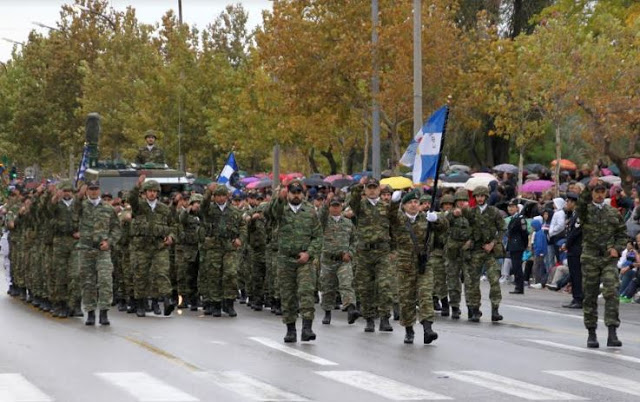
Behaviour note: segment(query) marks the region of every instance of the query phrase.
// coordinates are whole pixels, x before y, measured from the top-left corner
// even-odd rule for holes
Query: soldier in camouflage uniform
[[[87,314],[86,325],[95,325],[95,312],[96,308],[100,310],[99,321],[101,325],[110,325],[107,314],[108,310],[111,305],[113,296],[113,285],[112,281],[113,267],[111,257],[112,246],[116,244],[121,234],[118,218],[112,206],[100,200],[100,189],[98,181],[89,181],[86,191],[87,199],[81,202],[75,202],[79,219],[79,238],[76,246],[78,250],[81,270],[81,275],[83,279],[82,302]]]
[[[178,267],[178,292],[183,298],[183,300],[188,300],[183,304],[189,304],[191,311],[197,311],[199,299],[197,287],[197,283],[200,257],[199,253],[200,207],[204,197],[200,194],[193,194],[190,198],[188,207],[180,211],[179,219],[178,242],[176,248],[176,255]]]
[[[320,210],[319,217],[323,232],[323,244],[321,258],[321,280],[322,300],[321,307],[325,312],[325,316],[322,321],[323,324],[330,324],[332,310],[336,301],[338,291],[344,308],[348,313],[348,323],[353,324],[360,315],[356,308],[356,297],[353,288],[353,272],[351,262],[355,252],[355,228],[350,220],[342,216],[343,200],[329,194],[326,204]]]
[[[451,308],[451,319],[459,319],[461,314],[460,308],[462,287],[461,276],[464,275],[465,281],[465,296],[469,305],[468,295],[470,291],[468,287],[472,280],[468,277],[471,273],[470,268],[471,257],[470,250],[472,243],[471,239],[472,235],[471,226],[469,220],[470,211],[468,207],[468,194],[466,189],[462,188],[456,191],[454,197],[455,208],[448,212],[445,216],[449,223],[448,236],[444,251],[446,264],[447,276],[447,284]]]
[[[71,273],[75,275],[73,267],[78,265],[76,246],[79,236],[77,209],[74,204],[78,202],[74,197],[72,182],[63,180],[58,186],[58,191],[52,198],[47,208],[48,216],[53,224],[54,233],[53,242],[53,269],[54,285],[51,298],[54,305],[54,317],[67,318],[69,314],[69,307],[76,306],[76,299],[79,295],[77,291],[81,288],[78,277],[72,277]]]
[[[267,299],[272,314],[278,315],[282,315],[281,302],[277,272],[278,262],[278,228],[277,221],[271,212],[271,208],[267,207],[264,212],[266,228],[267,244],[265,256],[266,262],[266,273]]]
[[[588,331],[587,347],[592,348],[599,348],[596,332],[598,317],[598,295],[600,291],[600,286],[602,282],[602,294],[605,301],[604,323],[608,328],[608,334],[607,347],[621,347],[622,343],[617,336],[617,329],[620,325],[619,312],[619,276],[616,264],[620,251],[626,246],[626,228],[622,218],[616,209],[603,203],[607,192],[604,185],[598,183],[597,178],[593,178],[581,194],[577,209],[578,216],[583,232],[583,250],[581,256],[581,262],[583,277],[583,290],[584,294],[583,305],[584,324]]]
[[[229,191],[224,185],[217,186],[213,182],[204,194],[201,210],[201,224],[205,237],[201,247],[201,263],[199,268],[198,287],[205,305],[205,314],[217,317],[221,317],[221,310],[226,312],[230,317],[238,316],[233,306],[238,293],[237,279],[238,265],[238,251],[243,243],[241,236],[243,229],[242,213],[228,203]]]
[[[362,314],[366,321],[365,332],[375,332],[374,318],[380,317],[380,331],[394,331],[389,322],[393,301],[391,286],[394,274],[390,266],[389,254],[390,226],[390,215],[397,212],[397,203],[388,203],[381,200],[379,195],[380,191],[378,181],[372,177],[364,177],[359,184],[353,188],[349,205],[357,222],[356,231],[358,242],[355,262],[356,264],[355,277],[362,308]],[[364,190],[365,198],[361,197]]]
[[[316,279],[312,261],[320,257],[322,242],[322,231],[317,214],[311,204],[303,202],[304,186],[300,180],[294,180],[281,190],[278,197],[273,199],[269,205],[273,216],[278,226],[278,260],[277,273],[283,312],[283,323],[287,325],[287,332],[284,338],[284,342],[297,342],[296,322],[299,311],[303,321],[301,340],[305,341],[316,340],[316,334],[311,330],[314,317],[314,296]]]
[[[414,339],[414,333],[413,326],[416,320],[423,325],[424,343],[429,344],[437,339],[438,335],[433,331],[432,326],[435,317],[432,299],[434,282],[433,271],[435,265],[442,262],[429,260],[423,272],[420,267],[420,255],[428,253],[425,249],[428,223],[427,217],[434,232],[430,237],[429,251],[433,248],[435,237],[444,233],[447,228],[447,222],[442,216],[439,220],[436,212],[420,212],[419,194],[416,190],[406,194],[402,199],[402,210],[395,211],[391,217],[391,247],[396,256],[394,261],[398,276],[400,300],[400,324],[406,328],[404,343],[411,344]],[[418,306],[418,314],[416,314],[416,302]]]
[[[465,291],[468,289],[468,306],[470,310],[469,320],[473,322],[479,322],[482,314],[480,310],[481,303],[480,280],[483,268],[485,267],[490,286],[490,298],[492,306],[491,320],[495,322],[503,319],[499,312],[499,305],[502,298],[499,280],[501,271],[495,259],[504,257],[504,249],[502,243],[504,228],[504,221],[497,208],[486,204],[490,192],[487,187],[481,186],[474,189],[473,194],[477,205],[471,210],[470,219],[472,230],[473,247],[471,261],[470,283],[468,288],[465,277]]]
[[[146,176],[141,174],[134,189],[129,193],[128,200],[132,211],[131,234],[131,261],[133,265],[134,281],[134,292],[137,303],[137,316],[144,317],[146,312],[146,298],[151,296],[155,314],[160,315],[158,299],[164,296],[164,315],[169,316],[175,308],[176,302],[172,297],[172,287],[170,277],[169,248],[175,241],[175,224],[169,207],[158,200],[160,189],[159,183],[153,179],[144,183]],[[140,197],[141,187],[144,192],[144,198]]]
[[[123,294],[127,302],[126,312],[129,314],[135,313],[137,309],[137,302],[135,298],[135,291],[133,265],[131,259],[131,228],[132,216],[130,206],[125,204],[123,208],[118,215],[121,227],[121,237],[117,245],[117,251],[120,255],[120,261],[122,268],[124,290]]]
[[[448,317],[450,313],[450,309],[448,297],[446,260],[444,255],[444,251],[446,246],[447,236],[436,234],[432,234],[434,245],[429,251],[429,263],[433,265],[433,275],[434,279],[433,294],[433,299],[436,303],[433,304],[439,304],[442,317]],[[451,195],[443,195],[440,200],[441,211],[444,213],[452,208],[454,200]]]
[[[9,232],[8,238],[9,248],[9,258],[11,265],[11,272],[12,282],[14,289],[13,296],[19,297],[24,300],[26,296],[26,292],[22,267],[19,260],[22,245],[19,240],[22,236],[21,227],[16,223],[23,200],[19,190],[13,189],[9,200],[6,206],[7,212],[4,223],[6,228]]]
[[[248,292],[250,299],[249,303],[251,308],[256,311],[262,311],[265,301],[265,294],[266,262],[267,235],[266,230],[266,219],[263,213],[269,204],[262,202],[247,212],[247,239],[249,275],[249,279],[247,282],[249,286]],[[256,200],[262,201],[264,196],[256,194]]]
[[[139,164],[153,163],[156,164],[165,164],[165,158],[164,151],[158,147],[155,143],[157,139],[156,134],[152,130],[148,130],[145,135],[146,146],[139,148],[138,152],[135,158],[135,162]]]
[[[250,248],[247,243],[243,243],[237,253],[238,259],[238,284],[240,291],[239,296],[238,296],[240,304],[246,304],[249,296],[251,296],[252,283],[252,279],[251,275],[252,267],[250,252]],[[245,204],[241,194],[233,194],[231,204],[243,214],[243,218],[247,222],[246,218],[251,210],[258,206],[257,195],[256,193],[250,193],[247,198],[248,202]],[[247,238],[248,232],[241,235]],[[247,306],[252,307],[250,299]],[[247,230],[247,225],[244,225],[244,229]]]
[[[394,321],[398,321],[400,319],[399,302],[398,281],[397,276],[397,272],[394,270],[392,270],[391,283],[391,290],[393,301],[392,309],[393,311],[393,317]],[[380,185],[380,198],[383,202],[390,203],[392,196],[393,192],[392,188],[388,185]]]

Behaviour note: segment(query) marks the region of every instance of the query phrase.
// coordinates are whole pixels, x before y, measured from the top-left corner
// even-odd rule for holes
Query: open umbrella
[[[493,167],[493,170],[499,172],[513,173],[514,174],[518,172],[518,167],[512,164],[504,163],[506,164],[500,164]]]
[[[478,173],[473,173],[471,176],[474,178],[482,178],[480,177],[486,178],[492,180],[497,180],[497,179],[493,174],[484,172],[476,172]]]
[[[449,165],[449,171],[453,171],[468,172],[470,171],[470,167],[465,165],[459,164]]]
[[[487,176],[483,175],[473,176],[465,183],[464,188],[468,190],[472,191],[479,187],[483,186],[488,187],[490,182],[496,181],[496,178],[492,175]]]
[[[340,174],[334,174],[336,175],[331,175],[324,178],[325,181],[332,183],[336,180],[343,179],[352,179],[352,177],[348,175]]]
[[[551,188],[555,184],[553,181],[543,180],[535,180],[524,183],[520,190],[522,192],[543,192]]]
[[[260,179],[256,177],[246,177],[242,179],[241,178],[240,182],[246,185],[247,184],[257,181],[261,180]]]
[[[546,168],[542,165],[537,163],[534,163],[530,164],[524,165],[524,169],[530,172],[536,173],[540,173],[541,171],[545,169]]]
[[[438,184],[439,187],[446,188],[464,188],[465,186],[465,182],[452,182],[440,181]]]
[[[341,179],[338,179],[331,182],[331,186],[337,188],[341,188],[351,186],[355,181],[351,179],[345,178]]]
[[[640,158],[628,158],[626,162],[627,166],[634,169],[640,169]]]
[[[600,180],[604,181],[602,182],[608,183],[614,185],[621,185],[621,178],[617,176],[611,175],[606,175],[608,176],[604,176],[600,177]]]
[[[569,160],[565,159],[561,159],[560,162],[560,169],[565,170],[577,170],[577,167],[575,163]],[[555,167],[557,163],[556,159],[551,162],[551,167]]]
[[[400,189],[411,188],[413,184],[412,180],[405,177],[399,176],[395,176],[397,177],[393,177],[382,179],[380,182],[381,185],[389,185],[392,189],[396,190]]]
[[[331,184],[319,178],[315,178],[312,177],[303,179],[303,182],[306,186],[311,187],[329,187],[332,185]]]
[[[323,179],[326,177],[320,173],[314,173],[309,176],[310,178],[314,178]]]
[[[470,177],[468,174],[464,173],[455,173],[453,174],[446,175],[440,177],[443,182],[456,183],[466,183],[467,179],[468,181]]]
[[[273,181],[270,179],[262,179],[262,180],[249,183],[246,187],[248,189],[260,189],[270,187],[273,185]]]

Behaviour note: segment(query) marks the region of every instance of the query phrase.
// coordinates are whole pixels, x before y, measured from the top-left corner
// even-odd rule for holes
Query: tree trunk
[[[332,147],[330,146],[327,151],[322,151],[320,152],[327,160],[330,166],[330,174],[333,175],[337,173],[337,163],[332,152]]]
[[[312,174],[313,173],[318,173],[319,171],[316,160],[315,159],[315,148],[311,148],[308,158]]]
[[[355,147],[351,147],[347,156],[345,169],[342,172],[346,174],[353,173],[353,169],[355,164],[356,154],[356,149]]]

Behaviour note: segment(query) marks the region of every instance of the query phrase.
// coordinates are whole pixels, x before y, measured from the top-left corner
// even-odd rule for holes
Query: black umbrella
[[[347,187],[353,184],[354,182],[353,180],[344,178],[346,179],[338,179],[332,182],[331,185],[332,187],[339,188]]]
[[[442,177],[441,177],[444,182],[455,183],[463,183],[467,182],[470,177],[468,174],[463,173],[459,173],[457,174],[453,174]]]
[[[261,189],[265,188],[272,187],[273,183],[274,182],[270,179],[264,179],[257,183],[253,188],[256,189]]]
[[[319,173],[315,173],[310,175],[310,178],[319,179],[324,179],[325,177],[325,176]]]
[[[528,172],[539,173],[545,169],[546,168],[542,165],[537,163],[534,163],[530,164],[524,165],[524,169],[528,171]]]
[[[303,180],[303,182],[306,186],[311,187],[329,187],[332,185],[331,184],[319,178],[310,177]]]

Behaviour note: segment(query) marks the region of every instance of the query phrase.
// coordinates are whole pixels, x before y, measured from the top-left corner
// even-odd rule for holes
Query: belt
[[[389,244],[385,242],[379,242],[375,243],[364,243],[360,248],[364,250],[388,250],[389,248]]]

